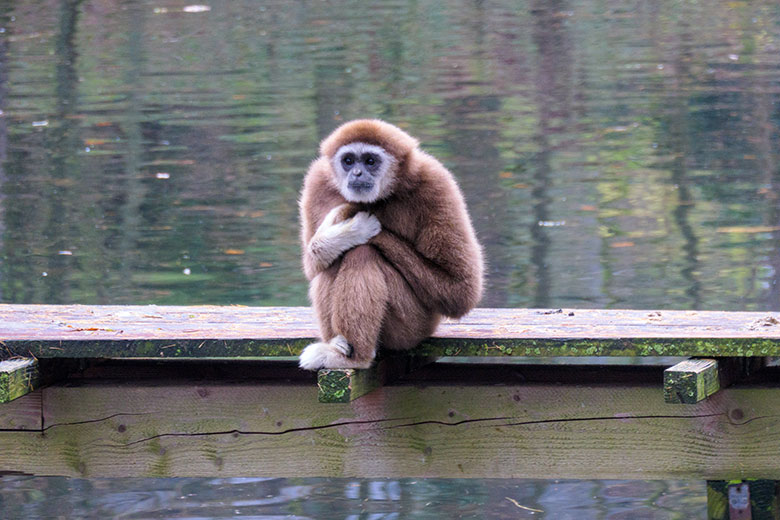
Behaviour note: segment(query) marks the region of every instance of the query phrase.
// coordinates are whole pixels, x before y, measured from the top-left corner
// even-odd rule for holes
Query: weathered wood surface
[[[260,384],[255,382],[187,381],[164,378],[139,381],[91,380],[49,387],[14,401],[0,411],[0,471],[84,477],[148,476],[393,477],[708,479],[723,480],[746,477],[780,479],[780,404],[776,388],[728,388],[697,404],[671,408],[662,402],[660,385],[628,384],[616,392],[614,387],[598,383],[576,384],[532,383],[496,385],[491,382],[463,384],[434,383],[385,386],[349,404],[318,404],[312,383]],[[28,409],[39,411],[40,425],[33,424]]]
[[[0,305],[0,356],[73,357],[232,357],[259,358],[296,355],[318,334],[311,309],[296,307],[226,307],[212,306],[170,307],[160,306]],[[780,356],[780,313],[754,313],[680,311],[490,309],[477,309],[461,320],[443,322],[435,335],[414,351],[417,355],[430,356],[758,356]]]

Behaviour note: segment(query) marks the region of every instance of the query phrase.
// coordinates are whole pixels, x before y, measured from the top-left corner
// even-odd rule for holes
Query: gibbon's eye
[[[355,162],[355,157],[353,154],[350,153],[346,154],[342,157],[342,163],[347,167],[351,167]]]
[[[367,166],[369,170],[374,170],[381,163],[381,159],[377,155],[368,153],[362,156],[363,163]]]

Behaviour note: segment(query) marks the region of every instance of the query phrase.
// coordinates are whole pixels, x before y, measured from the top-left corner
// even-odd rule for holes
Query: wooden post
[[[778,481],[772,480],[747,479],[727,481],[723,480],[707,481],[707,492],[708,520],[778,520],[780,516],[780,508],[778,508]]]
[[[378,361],[370,369],[321,369],[318,373],[318,401],[324,403],[342,403],[349,402],[366,394],[392,380],[399,378],[424,365],[434,361],[435,357],[392,355]]]
[[[40,386],[40,376],[37,359],[31,358],[16,358],[3,361],[0,361],[0,403],[5,403],[11,401],[29,393],[36,389]]]
[[[713,359],[688,359],[669,368],[664,371],[664,398],[667,403],[680,404],[694,404],[717,392],[720,388],[718,360]]]

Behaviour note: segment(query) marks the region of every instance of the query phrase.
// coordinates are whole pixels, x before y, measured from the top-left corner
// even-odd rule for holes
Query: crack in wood
[[[759,416],[740,422],[733,421],[726,411],[721,413],[680,415],[659,415],[613,416],[605,416],[557,419],[549,419],[517,422],[496,425],[502,427],[575,422],[619,420],[617,421],[657,419],[688,419],[709,418],[725,416],[729,423],[735,426],[742,426],[759,419],[767,419],[774,416]],[[344,426],[381,423],[395,421],[403,419],[387,418],[389,419],[358,421],[348,421],[318,426],[294,428],[277,431],[247,431],[235,429],[226,431],[187,433],[165,433],[138,440],[122,445],[123,447],[127,447],[165,437],[200,437],[204,436],[236,434],[241,435],[283,435],[289,433],[312,431]],[[389,426],[384,429],[405,428],[426,425],[437,425],[454,427],[466,424],[495,421],[506,421],[512,417],[492,417],[490,418],[466,419],[452,422],[435,420],[413,422]]]
[[[734,422],[726,412],[719,412],[710,414],[676,415],[645,415],[623,416],[603,416],[557,419],[545,419],[506,423],[492,426],[501,427],[520,426],[574,422],[603,421],[614,420],[625,421],[635,419],[684,419],[707,418],[722,416],[726,416],[730,424],[737,426],[741,426],[758,419],[770,418],[772,416],[761,416],[752,418],[742,422]],[[452,422],[435,420],[421,421],[412,423],[389,426],[387,429],[391,429],[427,425],[457,426],[468,423],[484,422],[513,419],[510,417],[497,417],[492,418],[466,419]]]
[[[217,435],[228,435],[232,434],[247,435],[260,435],[275,436],[290,433],[321,430],[345,426],[379,423],[400,420],[404,418],[388,418],[386,419],[355,421],[347,421],[317,426],[290,428],[284,430],[274,431],[248,431],[235,429],[223,431],[188,433],[167,433],[159,434],[127,443],[120,446],[127,447],[165,437],[197,437]]]
[[[386,423],[403,420],[407,418],[388,418],[382,419],[355,421],[345,421],[323,425],[292,428],[275,431],[256,431],[235,429],[203,432],[194,432],[162,433],[119,445],[123,447],[129,447],[162,438],[171,437],[199,437],[223,435],[268,436],[277,436],[286,434],[321,430],[349,426]],[[711,418],[725,416],[729,424],[736,426],[743,426],[758,420],[779,417],[775,415],[758,416],[742,421],[734,421],[727,412],[705,414],[667,415],[601,416],[558,419],[544,419],[515,422],[507,422],[493,426],[498,427],[531,426],[531,425],[602,421],[619,421],[661,419],[692,419]],[[510,420],[513,417],[487,417],[489,418],[466,419],[454,421],[426,420],[393,425],[385,427],[386,430],[431,425],[454,427],[469,424]],[[41,429],[0,429],[0,433],[37,433],[42,434],[53,428],[71,426],[76,426],[103,422],[119,416],[132,416],[151,415],[148,413],[116,413],[104,418],[64,423],[56,423]]]
[[[103,418],[79,421],[59,423],[55,423],[41,428],[22,428],[18,429],[6,428],[0,428],[0,433],[7,432],[12,432],[16,433],[20,432],[37,433],[43,434],[49,430],[54,428],[68,426],[75,426],[103,422],[119,416],[131,416],[152,415],[148,412],[140,413],[125,413],[119,412]],[[41,423],[44,424],[44,417],[42,413],[41,418]]]

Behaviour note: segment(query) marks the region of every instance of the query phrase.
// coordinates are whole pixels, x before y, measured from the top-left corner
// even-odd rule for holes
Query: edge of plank
[[[26,395],[36,389],[40,386],[40,376],[39,367],[37,359],[31,358],[16,358],[3,361],[0,361],[0,403],[5,403]]]

